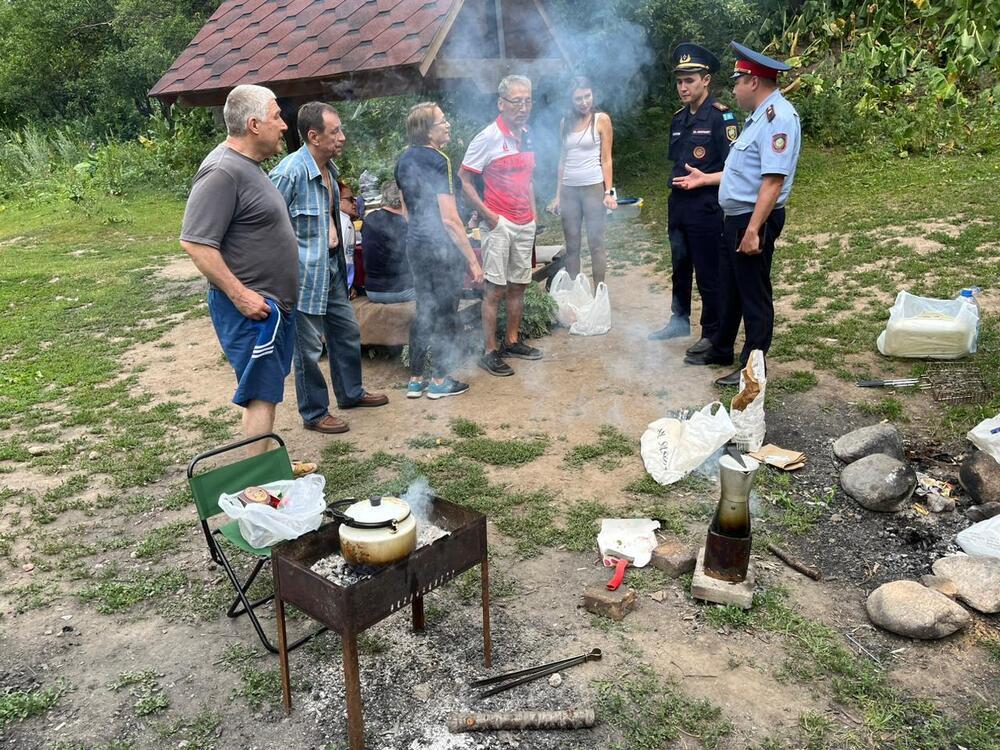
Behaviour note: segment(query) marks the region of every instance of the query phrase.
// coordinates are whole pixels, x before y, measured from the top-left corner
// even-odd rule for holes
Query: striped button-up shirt
[[[338,264],[342,280],[347,278],[342,248],[330,253],[330,224],[333,220],[337,228],[335,236],[340,236],[339,219],[339,205],[338,170],[333,162],[327,163],[333,192],[332,199],[315,160],[305,144],[299,150],[286,156],[268,175],[285,200],[298,243],[299,265],[299,297],[297,307],[301,312],[312,315],[326,314],[330,287],[331,272],[330,263],[332,257]],[[331,217],[331,205],[334,213],[338,218]]]

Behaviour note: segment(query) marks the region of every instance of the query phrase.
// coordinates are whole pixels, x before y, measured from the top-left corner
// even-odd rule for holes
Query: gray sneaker
[[[500,357],[510,357],[528,360],[541,360],[544,354],[538,349],[530,346],[519,340],[513,344],[506,344],[500,349]]]
[[[495,376],[510,376],[514,375],[514,371],[500,356],[498,350],[494,350],[482,355],[478,361],[478,366]]]
[[[666,326],[658,330],[651,333],[647,336],[648,340],[665,340],[675,338],[690,336],[690,321],[688,317],[682,316],[672,316],[670,320]]]

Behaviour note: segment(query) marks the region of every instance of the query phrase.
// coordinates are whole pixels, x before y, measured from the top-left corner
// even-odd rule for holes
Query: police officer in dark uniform
[[[786,205],[793,186],[801,144],[801,128],[797,111],[782,94],[777,81],[779,73],[790,70],[788,65],[732,41],[737,58],[732,76],[734,97],[741,108],[750,114],[727,159],[718,191],[719,203],[725,215],[720,272],[722,311],[718,329],[706,351],[685,357],[685,363],[696,365],[732,365],[734,358],[734,345],[742,321],[746,340],[738,359],[742,368],[753,350],[760,350],[766,354],[772,342],[774,318],[773,295],[770,276],[775,243],[784,226]],[[714,381],[720,386],[739,385],[740,368]]]
[[[700,339],[687,350],[687,354],[701,353],[709,348],[711,338],[718,329],[720,313],[718,271],[723,215],[718,203],[718,186],[731,143],[737,139],[739,130],[734,113],[713,98],[710,91],[711,76],[720,68],[719,60],[708,50],[696,44],[684,43],[675,48],[672,54],[678,93],[684,106],[674,114],[670,127],[669,158],[673,164],[668,211],[668,230],[672,263],[672,317],[665,327],[649,335],[651,341],[689,336],[693,274],[696,280],[702,303]]]

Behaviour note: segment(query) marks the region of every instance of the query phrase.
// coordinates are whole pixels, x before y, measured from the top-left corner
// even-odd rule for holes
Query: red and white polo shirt
[[[462,168],[483,176],[484,188],[484,202],[487,207],[515,224],[528,224],[534,220],[534,207],[531,200],[532,175],[535,164],[535,158],[525,129],[516,137],[499,116],[495,121],[480,132],[469,145],[462,163]]]

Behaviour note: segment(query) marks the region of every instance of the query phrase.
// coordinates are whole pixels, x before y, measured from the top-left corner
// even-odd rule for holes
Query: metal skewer
[[[471,687],[478,687],[498,683],[503,683],[480,693],[477,697],[481,699],[559,671],[588,661],[594,661],[602,659],[602,650],[595,647],[590,653],[521,670],[514,671],[492,677],[476,680],[469,683]]]

